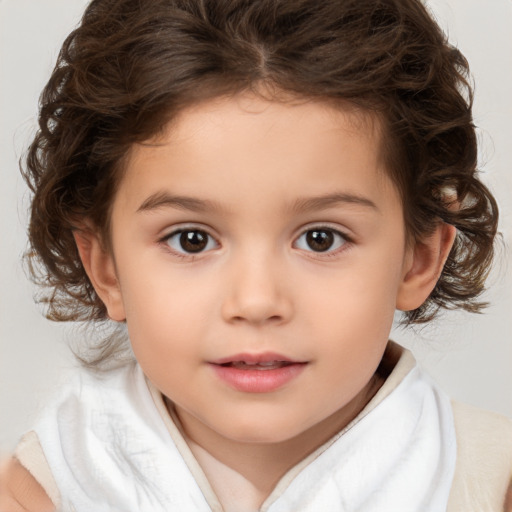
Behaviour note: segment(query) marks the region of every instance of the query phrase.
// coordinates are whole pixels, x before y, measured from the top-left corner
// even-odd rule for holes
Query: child
[[[495,200],[476,175],[476,145],[466,60],[445,38],[419,2],[411,0],[259,0],[93,0],[78,29],[68,37],[41,101],[40,130],[29,150],[24,174],[34,193],[30,229],[35,275],[50,289],[48,317],[57,320],[87,320],[98,326],[113,325],[111,333],[82,357],[84,368],[61,392],[21,442],[5,473],[2,490],[5,510],[148,511],[488,511],[511,510],[512,430],[509,420],[452,403],[416,365],[411,354],[388,340],[395,309],[403,311],[407,323],[430,322],[440,307],[480,311],[480,296],[491,261],[498,214]]]

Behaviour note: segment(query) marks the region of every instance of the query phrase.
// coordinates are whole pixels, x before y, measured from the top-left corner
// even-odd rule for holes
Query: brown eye
[[[323,252],[329,250],[333,244],[334,240],[333,233],[328,231],[321,231],[316,230],[312,231],[308,231],[306,235],[306,241],[309,247],[313,250],[319,252]]]
[[[295,243],[296,247],[303,250],[316,252],[320,253],[335,250],[343,246],[347,241],[343,234],[335,230],[326,228],[318,228],[316,229],[311,229],[306,231],[299,237]]]
[[[185,230],[180,230],[175,232],[168,237],[167,236],[166,242],[173,250],[179,253],[184,253],[191,254],[203,252],[216,247],[216,242],[208,233],[202,230],[194,229],[189,229]]]
[[[183,231],[180,236],[180,244],[183,249],[187,252],[199,252],[203,250],[207,246],[208,240],[208,235],[203,232],[199,231]]]

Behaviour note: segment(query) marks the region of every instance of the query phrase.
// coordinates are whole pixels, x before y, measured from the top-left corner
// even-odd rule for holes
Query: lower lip
[[[240,369],[228,366],[223,366],[215,364],[211,365],[220,379],[225,382],[231,387],[238,391],[249,393],[267,393],[275,391],[281,388],[297,377],[304,369],[307,363],[295,363],[279,368],[266,370],[246,369]]]

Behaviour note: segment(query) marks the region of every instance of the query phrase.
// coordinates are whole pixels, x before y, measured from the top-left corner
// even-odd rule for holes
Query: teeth
[[[242,361],[235,361],[231,363],[232,367],[240,369],[245,369],[264,370],[280,368],[290,363],[282,361],[264,361],[257,363],[253,363]]]

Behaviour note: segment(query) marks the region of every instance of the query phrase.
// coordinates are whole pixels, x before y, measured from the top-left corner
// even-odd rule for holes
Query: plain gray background
[[[82,0],[0,0],[0,237],[0,456],[12,450],[21,434],[26,430],[52,390],[62,382],[75,363],[67,347],[67,341],[81,335],[77,330],[45,320],[33,300],[34,290],[24,273],[20,258],[26,248],[25,228],[29,195],[18,173],[17,162],[35,129],[38,95],[49,76],[62,40],[78,21],[86,2]],[[451,39],[466,55],[471,65],[476,84],[475,117],[481,143],[480,159],[484,180],[494,192],[501,207],[501,230],[503,234],[503,250],[491,278],[492,288],[485,297],[493,304],[484,315],[449,313],[435,324],[416,332],[398,329],[393,334],[393,338],[410,347],[435,379],[454,398],[512,416],[512,270],[511,257],[512,235],[512,67],[512,0],[428,0],[428,4]]]

